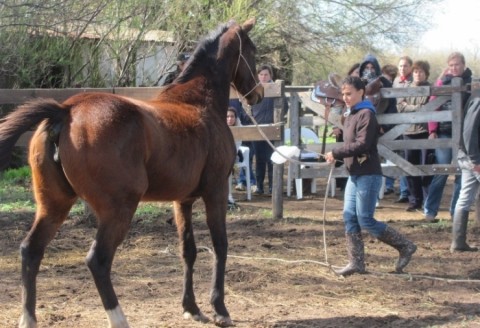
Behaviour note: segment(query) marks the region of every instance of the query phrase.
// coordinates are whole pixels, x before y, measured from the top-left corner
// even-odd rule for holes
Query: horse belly
[[[181,199],[183,199],[194,196],[199,196],[198,193],[200,189],[200,182],[201,178],[200,173],[203,169],[185,169],[177,168],[179,169],[165,170],[160,173],[149,175],[148,187],[143,200],[158,200],[171,201]]]

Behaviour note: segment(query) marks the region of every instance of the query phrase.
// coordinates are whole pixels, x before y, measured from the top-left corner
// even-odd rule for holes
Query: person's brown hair
[[[268,70],[271,78],[273,81],[273,71],[271,66],[269,65],[264,64],[264,65],[259,66],[257,70],[257,74],[258,74],[262,71],[264,70]]]
[[[227,112],[230,111],[234,113],[236,119],[238,117],[236,108],[232,106],[229,106],[227,110]]]
[[[359,69],[360,65],[360,63],[357,63],[353,64],[347,72],[347,74],[348,76],[352,74],[356,69]]]
[[[397,75],[398,73],[398,69],[395,65],[389,64],[387,64],[383,66],[381,70],[383,74],[384,74],[390,77],[391,81],[393,81]]]
[[[420,60],[418,60],[414,62],[412,68],[413,70],[418,69],[420,69],[424,71],[426,75],[426,79],[428,79],[430,72],[430,64],[426,61]]]
[[[411,66],[413,65],[413,61],[411,57],[405,55],[405,56],[400,57],[399,60],[400,61],[402,60],[406,60],[410,65]]]

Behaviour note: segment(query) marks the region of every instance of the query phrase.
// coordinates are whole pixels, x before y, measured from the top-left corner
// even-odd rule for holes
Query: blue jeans
[[[448,175],[434,175],[428,189],[428,193],[424,205],[424,214],[435,217],[437,216]],[[452,160],[452,148],[437,148],[435,150],[436,164],[450,164]],[[459,175],[456,175],[454,182],[454,188],[449,210],[451,215],[453,214],[457,200],[459,196],[461,184],[461,179]],[[438,138],[451,138],[451,136],[449,135],[438,134]]]
[[[399,178],[400,194],[400,198],[408,198],[410,194],[408,187],[408,182],[406,176],[402,176]]]
[[[455,211],[461,210],[467,212],[468,212],[475,199],[478,190],[480,185],[480,174],[468,169],[462,169],[461,180],[461,188],[459,197],[455,207]]]
[[[388,190],[394,190],[394,183],[395,179],[391,177],[386,177],[385,184],[385,188]]]
[[[387,225],[385,223],[377,221],[374,217],[375,208],[377,200],[377,196],[381,187],[383,179],[381,175],[363,175],[361,176],[350,176],[348,179],[344,196],[344,210],[343,217],[345,225],[345,229],[346,233],[357,233],[364,229],[368,231],[372,236],[377,237],[383,233]]]
[[[401,176],[399,179],[400,198],[408,198],[409,194],[407,181],[405,176]],[[386,179],[385,186],[387,190],[394,190],[394,185],[395,179],[391,177],[386,177]]]

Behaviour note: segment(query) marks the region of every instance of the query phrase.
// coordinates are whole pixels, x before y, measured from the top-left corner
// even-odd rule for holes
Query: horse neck
[[[176,93],[181,101],[187,103],[210,110],[218,111],[222,114],[226,114],[229,99],[230,85],[228,71],[223,71],[221,72],[214,71],[204,72],[200,72],[192,75],[191,79],[178,85],[172,89],[172,92]]]

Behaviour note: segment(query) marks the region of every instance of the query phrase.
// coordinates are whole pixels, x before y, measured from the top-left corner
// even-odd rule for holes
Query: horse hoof
[[[37,328],[37,324],[35,320],[29,315],[25,313],[20,317],[19,322],[19,328]]]
[[[210,321],[210,319],[201,312],[200,312],[197,314],[193,315],[189,312],[184,312],[183,317],[186,320],[192,320],[204,323],[206,323]]]
[[[223,327],[229,327],[234,326],[233,322],[229,316],[225,317],[226,316],[216,315],[214,318],[214,322],[216,326]]]

